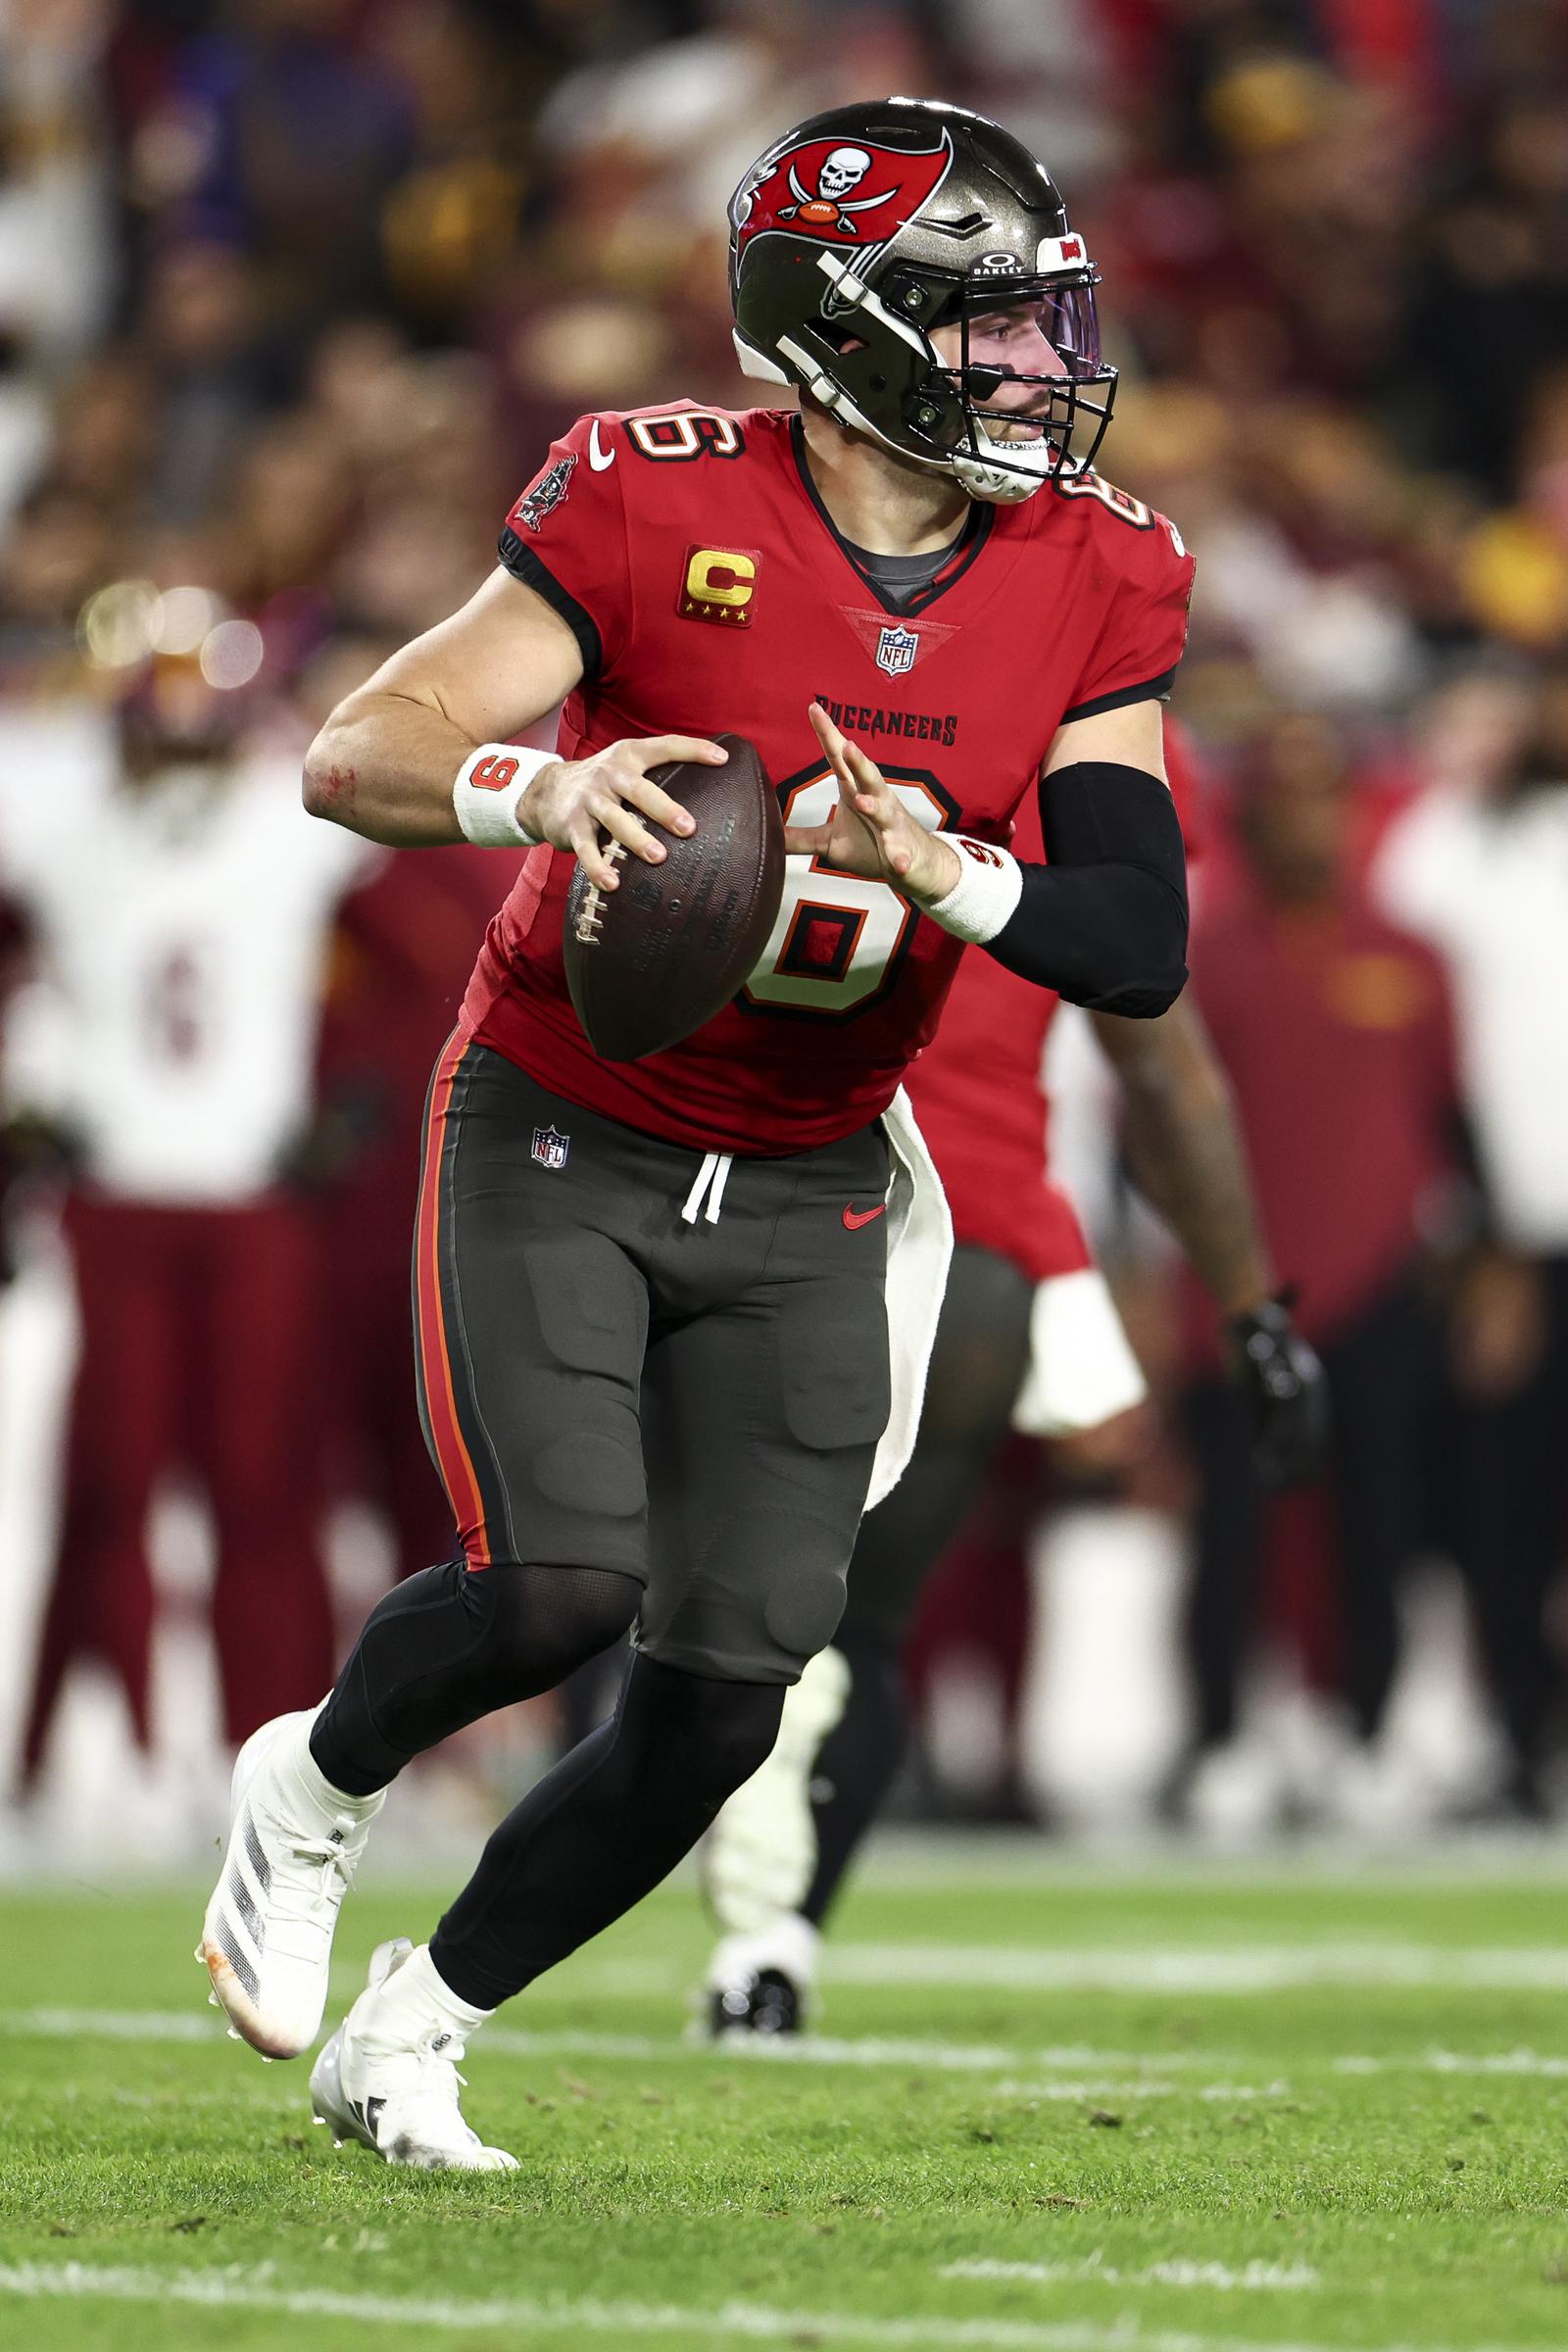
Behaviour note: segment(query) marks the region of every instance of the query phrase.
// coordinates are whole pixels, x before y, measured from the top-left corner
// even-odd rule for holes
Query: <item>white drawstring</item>
[[[710,1225],[718,1223],[725,1189],[733,1158],[732,1153],[706,1153],[682,1209],[683,1221],[694,1225],[703,1211],[705,1195],[707,1199],[706,1217]]]

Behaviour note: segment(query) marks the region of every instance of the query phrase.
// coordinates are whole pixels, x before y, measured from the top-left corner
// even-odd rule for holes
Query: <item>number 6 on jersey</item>
[[[842,1018],[858,1012],[886,992],[919,917],[916,909],[887,883],[839,871],[816,858],[798,854],[788,857],[781,906],[768,943],[743,993],[745,1002],[757,1007]],[[919,824],[934,832],[956,820],[936,779],[921,771],[881,768],[886,782]],[[810,827],[827,822],[839,799],[838,780],[826,765],[785,789],[782,805],[785,826]]]

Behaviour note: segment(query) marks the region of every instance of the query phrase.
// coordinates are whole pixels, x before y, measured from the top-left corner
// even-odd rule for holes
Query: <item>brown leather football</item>
[[[712,1017],[734,997],[758,962],[778,913],[785,866],[783,824],[776,796],[755,746],[734,734],[713,737],[730,755],[724,765],[670,761],[648,772],[697,819],[691,836],[678,837],[644,819],[668,850],[663,863],[653,865],[623,854],[618,862],[619,887],[609,893],[595,889],[579,863],[567,897],[564,961],[572,1003],[590,1044],[607,1060],[634,1060],[669,1048]]]

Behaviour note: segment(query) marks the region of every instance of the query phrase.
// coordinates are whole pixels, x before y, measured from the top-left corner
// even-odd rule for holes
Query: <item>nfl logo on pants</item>
[[[875,657],[877,664],[890,674],[897,675],[908,671],[912,665],[919,643],[918,635],[901,623],[881,628]]]
[[[532,1157],[547,1169],[558,1170],[564,1166],[569,1149],[569,1137],[552,1125],[534,1130],[532,1141]]]

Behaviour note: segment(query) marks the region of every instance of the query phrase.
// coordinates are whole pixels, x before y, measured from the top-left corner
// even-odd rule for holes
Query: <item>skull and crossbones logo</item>
[[[873,158],[866,149],[848,145],[831,150],[817,170],[815,197],[808,195],[792,161],[787,175],[796,203],[780,208],[779,220],[799,218],[804,224],[832,229],[855,237],[859,231],[852,216],[886,202],[892,190],[858,198],[851,196],[870,169]]]

